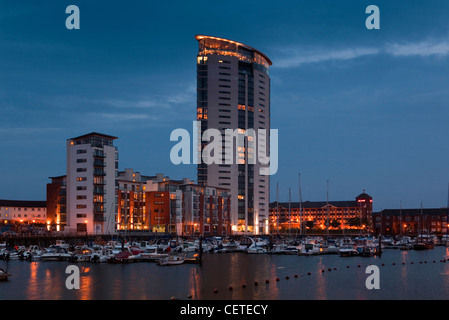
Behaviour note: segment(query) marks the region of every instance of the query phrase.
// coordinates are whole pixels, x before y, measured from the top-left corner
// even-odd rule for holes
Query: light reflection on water
[[[177,266],[162,267],[152,263],[139,263],[119,265],[78,263],[81,273],[79,290],[68,290],[65,286],[65,281],[68,276],[64,271],[70,262],[52,262],[0,261],[0,267],[5,268],[13,275],[8,282],[0,283],[0,299],[52,299],[117,300],[138,299],[151,300],[160,299],[165,300],[175,297],[179,299],[261,300],[336,299],[449,299],[449,262],[444,263],[440,260],[449,258],[449,248],[436,246],[434,250],[418,251],[384,250],[382,257],[340,257],[336,255],[312,256],[308,257],[296,256],[236,253],[232,254],[215,254],[205,255],[203,266],[186,264]],[[364,286],[367,275],[364,270],[370,263],[380,267],[380,290],[369,290]]]

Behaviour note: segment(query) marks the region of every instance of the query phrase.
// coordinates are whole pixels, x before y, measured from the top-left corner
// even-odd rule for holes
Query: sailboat
[[[9,279],[7,278],[11,276],[11,274],[10,274],[6,271],[0,268],[0,281],[5,281]]]
[[[424,250],[433,249],[434,247],[434,243],[429,235],[425,235],[421,234],[422,228],[420,227],[420,233],[416,239],[414,245],[414,250]],[[422,205],[422,201],[421,203],[421,207],[420,220],[421,220],[423,211]],[[419,220],[419,222],[421,226],[421,221],[420,222]],[[427,230],[428,232],[428,227]]]

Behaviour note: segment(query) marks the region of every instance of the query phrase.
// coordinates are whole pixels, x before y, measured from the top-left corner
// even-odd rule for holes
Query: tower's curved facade
[[[272,63],[268,57],[259,51],[239,42],[212,36],[196,35],[199,45],[197,60],[197,119],[201,124],[200,132],[204,132],[208,129],[217,129],[222,133],[223,159],[222,164],[214,164],[199,163],[197,174],[199,184],[228,188],[231,192],[231,222],[234,233],[242,232],[258,234],[267,233],[267,220],[269,216],[269,175],[260,175],[260,167],[268,167],[260,163],[257,152],[265,151],[269,156],[270,102],[270,87],[269,68]],[[224,145],[229,145],[230,140],[225,138],[225,129],[230,129],[241,133],[256,132],[256,137],[257,143],[251,138],[245,138],[244,144],[234,149],[234,154],[225,153]],[[257,136],[257,134],[265,129],[267,134],[266,138]],[[207,143],[203,141],[200,151],[204,149]]]

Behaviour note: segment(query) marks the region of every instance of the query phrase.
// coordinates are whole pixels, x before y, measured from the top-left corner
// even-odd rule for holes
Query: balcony
[[[94,167],[106,167],[106,163],[102,160],[96,159],[94,159],[94,164],[93,162]]]
[[[96,176],[104,176],[107,174],[103,171],[105,170],[99,169],[94,169],[93,175]]]
[[[104,222],[105,220],[104,216],[103,214],[95,213],[94,212],[93,221],[96,222]]]
[[[106,156],[102,150],[94,150],[93,155],[94,157],[101,158],[105,158]]]

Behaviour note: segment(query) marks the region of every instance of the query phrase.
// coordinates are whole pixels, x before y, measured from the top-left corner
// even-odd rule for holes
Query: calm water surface
[[[68,290],[65,286],[65,281],[68,276],[65,272],[66,267],[74,263],[43,261],[32,262],[22,261],[0,261],[0,267],[5,268],[13,275],[8,282],[0,282],[0,299],[45,300],[61,299],[66,300],[81,299],[100,300],[166,300],[172,297],[185,300],[192,299],[206,300],[213,299],[225,300],[250,299],[266,300],[341,299],[420,299],[445,300],[449,299],[449,262],[440,261],[449,258],[449,248],[436,246],[434,250],[418,251],[384,250],[382,257],[341,257],[337,255],[307,256],[234,253],[205,255],[203,265],[192,265],[188,264],[162,267],[152,263],[145,262],[126,264],[112,264],[75,263],[81,269],[80,290]],[[368,276],[365,272],[367,265],[377,265],[380,270],[380,290],[368,290],[365,285],[365,281]]]

